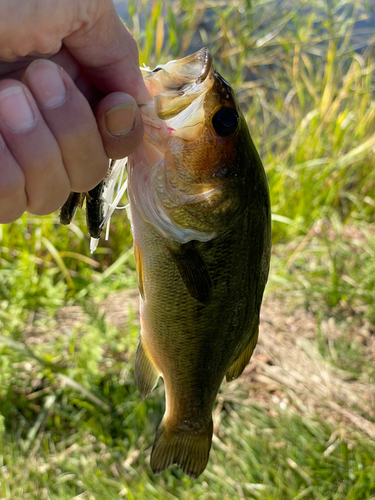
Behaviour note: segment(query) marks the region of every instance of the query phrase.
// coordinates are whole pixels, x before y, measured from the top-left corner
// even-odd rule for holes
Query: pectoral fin
[[[182,279],[190,295],[199,302],[205,305],[209,305],[212,299],[213,284],[207,267],[202,257],[191,241],[190,243],[183,244],[178,251],[170,249],[173,259],[176,264]]]
[[[142,338],[141,336],[137,350],[135,364],[135,375],[137,387],[140,393],[143,398],[147,397],[152,390],[156,385],[160,374],[154,365],[148,354],[145,349],[142,343]]]
[[[239,377],[247,365],[256,346],[258,340],[259,330],[259,326],[258,326],[248,345],[234,363],[230,367],[226,374],[226,380],[229,382]]]

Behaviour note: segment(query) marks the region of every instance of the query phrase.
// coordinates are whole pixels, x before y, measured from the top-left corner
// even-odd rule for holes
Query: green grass
[[[292,404],[285,409],[260,396],[261,389],[245,379],[222,387],[215,416],[218,427],[208,468],[196,482],[188,479],[176,467],[155,478],[149,470],[148,459],[154,433],[163,412],[164,399],[162,386],[150,399],[142,401],[134,386],[133,363],[139,329],[133,310],[124,328],[117,329],[98,311],[99,304],[118,290],[136,287],[129,223],[122,211],[113,217],[109,242],[102,241],[96,253],[90,256],[83,212],[69,227],[59,226],[56,214],[49,217],[24,216],[18,221],[0,228],[0,498],[23,499],[195,499],[339,499],[368,500],[375,495],[375,442],[346,422],[339,423],[303,412]],[[273,210],[273,259],[268,291],[276,296],[287,296],[295,307],[304,307],[318,318],[315,343],[321,356],[357,380],[374,381],[374,359],[368,354],[375,329],[375,69],[374,52],[375,30],[361,37],[367,43],[360,47],[354,23],[369,16],[368,3],[360,0],[254,1],[155,2],[129,2],[133,31],[139,43],[141,62],[151,66],[186,54],[190,47],[209,46],[219,71],[234,85],[268,174]],[[63,306],[81,305],[85,315],[61,327],[59,315]],[[324,322],[333,316],[341,332],[332,342],[325,334]],[[363,343],[355,335],[364,325],[369,333]]]

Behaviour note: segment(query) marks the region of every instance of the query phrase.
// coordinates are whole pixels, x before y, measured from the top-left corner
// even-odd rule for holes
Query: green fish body
[[[217,393],[224,377],[229,381],[238,377],[246,366],[257,343],[261,302],[268,275],[271,245],[270,226],[270,205],[266,175],[231,87],[215,70],[208,49],[203,49],[197,53],[184,59],[159,66],[144,79],[154,100],[142,110],[145,127],[144,145],[131,157],[128,168],[130,206],[135,255],[141,302],[141,335],[136,357],[135,370],[137,385],[142,396],[146,397],[156,385],[159,376],[163,376],[166,395],[166,411],[157,432],[151,456],[151,467],[154,473],[159,473],[175,462],[191,477],[198,477],[207,465],[213,430],[212,411]]]

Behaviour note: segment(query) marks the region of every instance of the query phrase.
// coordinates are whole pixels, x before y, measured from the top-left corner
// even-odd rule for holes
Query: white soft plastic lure
[[[128,157],[118,160],[111,160],[110,167],[107,177],[106,183],[102,193],[101,201],[103,204],[103,211],[104,217],[100,227],[101,229],[105,230],[105,240],[109,240],[110,224],[110,220],[115,210],[126,210],[128,219],[130,219],[129,204],[119,206],[119,204],[126,192],[128,186],[127,169]],[[91,237],[90,240],[90,252],[94,253],[98,246],[100,239]],[[145,65],[139,69],[145,74],[149,74],[153,71]],[[140,106],[148,106],[150,110],[153,109],[153,101]],[[154,112],[154,119],[158,119],[157,118]]]
[[[103,204],[103,212],[104,218],[100,226],[101,229],[105,230],[105,240],[108,240],[110,228],[110,220],[113,214],[116,209],[127,209],[129,205],[122,206],[118,206],[125,193],[127,188],[127,181],[126,172],[127,158],[111,162],[111,167],[106,184],[103,190],[101,201]],[[94,253],[98,246],[100,238],[95,238],[91,237],[90,242],[90,252]]]

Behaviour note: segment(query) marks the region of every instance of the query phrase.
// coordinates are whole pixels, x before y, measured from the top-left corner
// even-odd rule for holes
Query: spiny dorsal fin
[[[189,434],[185,432],[178,432],[168,426],[167,422],[163,419],[157,432],[151,455],[150,463],[153,474],[158,474],[171,465],[175,463],[183,470],[183,472],[193,478],[197,478],[205,469],[208,461],[212,438],[213,428],[213,424],[211,420],[204,431],[198,434],[196,433]]]
[[[211,302],[212,298],[213,284],[206,265],[202,257],[194,245],[194,242],[190,242],[180,246],[179,250],[170,250],[172,257],[178,268],[181,277],[187,289],[192,297],[202,304],[207,305]]]
[[[239,377],[247,365],[256,346],[258,339],[259,331],[259,327],[258,325],[248,345],[237,359],[230,367],[226,374],[226,380],[229,382]]]
[[[147,397],[152,390],[156,385],[160,374],[154,365],[147,353],[143,345],[141,336],[137,350],[135,364],[135,375],[137,387],[140,393],[143,398]]]

